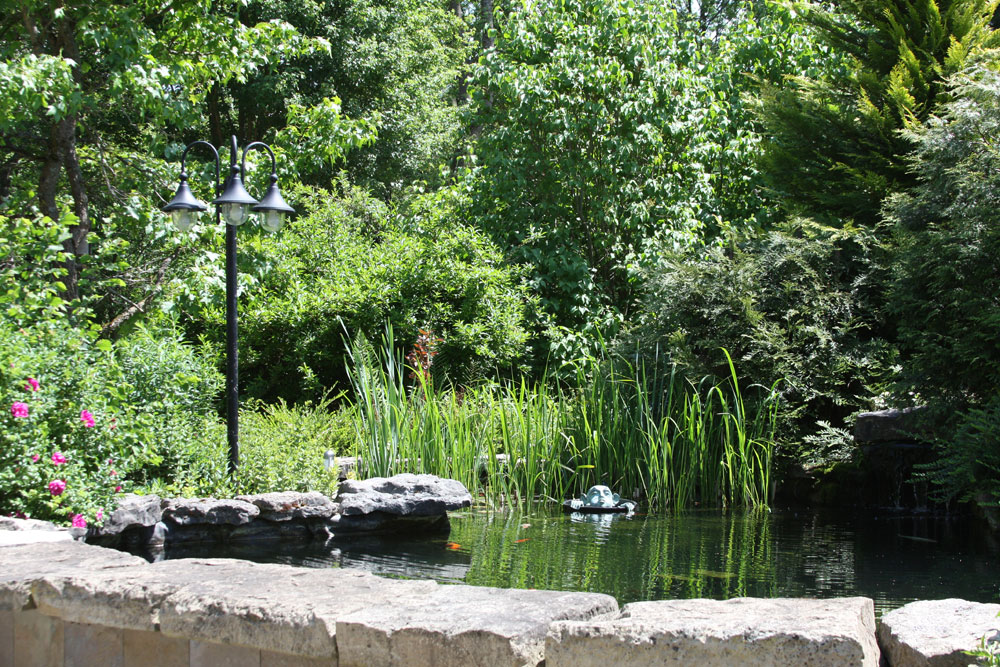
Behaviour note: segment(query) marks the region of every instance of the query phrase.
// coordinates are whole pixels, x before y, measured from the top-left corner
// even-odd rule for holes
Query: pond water
[[[556,509],[501,513],[472,509],[451,514],[451,534],[416,538],[356,537],[336,539],[322,548],[300,545],[260,546],[199,547],[198,556],[232,557],[313,567],[353,567],[392,577],[429,578],[443,582],[504,587],[592,591],[614,595],[621,604],[641,600],[689,598],[772,597],[837,597],[859,595],[874,598],[878,615],[913,600],[954,597],[983,602],[1000,600],[1000,547],[972,523],[923,515],[875,514],[857,518],[838,513],[748,511],[744,512],[688,511],[665,515],[566,515]],[[192,556],[190,551],[170,549],[167,558]]]

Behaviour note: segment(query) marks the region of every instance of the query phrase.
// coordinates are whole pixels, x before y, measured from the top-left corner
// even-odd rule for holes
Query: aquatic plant
[[[354,388],[359,452],[367,476],[382,476],[405,472],[425,472],[458,479],[493,504],[530,505],[540,499],[559,500],[601,483],[629,497],[643,498],[650,506],[760,506],[768,504],[778,397],[776,387],[753,387],[754,401],[746,402],[729,353],[725,352],[731,376],[690,381],[665,359],[636,363],[610,354],[578,363],[576,383],[568,387],[545,378],[534,384],[525,378],[458,389],[451,386],[437,387],[429,373],[411,373],[412,385],[406,383],[407,371],[396,348],[392,327],[388,327],[377,349],[360,337],[351,346],[349,375]]]

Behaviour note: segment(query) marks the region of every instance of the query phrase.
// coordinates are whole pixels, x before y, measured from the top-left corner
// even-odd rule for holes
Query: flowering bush
[[[219,375],[169,330],[150,332],[140,329],[128,340],[114,345],[59,320],[47,320],[21,329],[0,313],[0,404],[10,408],[0,413],[0,513],[65,522],[81,527],[104,518],[116,495],[124,493],[177,463],[181,446],[192,447],[212,433],[204,424],[216,420],[210,398],[218,393]]]

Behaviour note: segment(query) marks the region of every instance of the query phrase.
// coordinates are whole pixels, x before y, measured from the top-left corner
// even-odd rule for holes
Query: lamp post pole
[[[227,224],[225,248],[226,260],[226,391],[227,437],[229,449],[229,472],[234,476],[239,464],[238,412],[239,408],[238,375],[238,323],[237,308],[238,286],[236,228],[250,218],[250,210],[261,213],[261,225],[270,232],[278,231],[283,224],[285,216],[295,211],[284,202],[277,185],[276,163],[274,153],[266,143],[252,142],[243,149],[242,160],[237,163],[238,147],[236,137],[231,136],[229,173],[224,184],[220,180],[220,162],[218,150],[208,142],[196,141],[186,147],[182,156],[180,182],[175,196],[162,210],[170,213],[175,225],[183,232],[190,229],[199,213],[207,210],[207,205],[194,197],[188,185],[185,167],[188,151],[195,146],[204,146],[211,150],[215,160],[216,173],[215,186],[215,219],[217,226],[224,217]],[[258,202],[244,188],[246,156],[250,149],[266,150],[271,159],[271,171],[270,184],[263,198]]]
[[[237,306],[238,286],[236,225],[226,224],[225,256],[226,266],[226,393],[227,439],[229,451],[229,463],[228,468],[231,475],[235,474],[239,464],[239,435],[238,420],[239,402],[238,379],[238,315]],[[218,221],[220,207],[216,205],[216,217]],[[230,168],[235,169],[235,155]],[[235,147],[235,136],[232,141]]]

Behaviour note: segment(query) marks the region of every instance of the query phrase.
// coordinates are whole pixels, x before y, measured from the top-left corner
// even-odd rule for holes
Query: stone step
[[[1000,604],[977,603],[958,599],[915,601],[883,615],[878,625],[878,639],[891,667],[963,667],[974,663],[974,659],[965,652],[977,647],[983,638],[1000,643]]]
[[[866,598],[844,598],[828,600],[777,598],[771,599],[736,598],[723,601],[702,599],[641,602],[626,605],[618,618],[588,621],[566,621],[553,623],[546,645],[545,667],[606,667],[610,665],[650,666],[667,664],[730,667],[734,665],[818,667],[878,667],[880,652],[876,642],[873,600]]]

